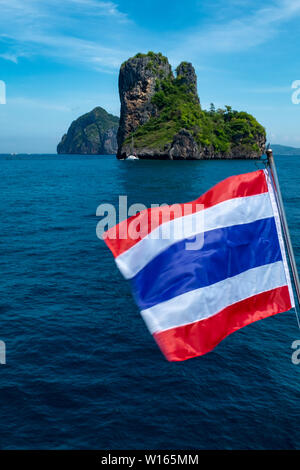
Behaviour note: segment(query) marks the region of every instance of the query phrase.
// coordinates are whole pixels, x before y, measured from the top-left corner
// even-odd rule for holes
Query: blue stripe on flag
[[[281,252],[274,218],[272,217],[247,224],[237,225],[205,232],[203,247],[199,250],[186,250],[186,240],[181,240],[171,246],[148,263],[131,281],[134,295],[138,305],[143,310],[182,294],[203,287],[208,286],[239,274],[250,269],[282,260]]]

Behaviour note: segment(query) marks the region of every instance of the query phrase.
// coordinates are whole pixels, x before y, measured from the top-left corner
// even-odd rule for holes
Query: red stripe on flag
[[[259,294],[236,303],[224,309],[216,315],[200,321],[168,330],[156,333],[153,335],[163,353],[169,361],[181,361],[208,353],[213,349],[226,337],[232,333],[245,326],[254,322],[276,314],[292,309],[288,287],[284,286],[270,291]]]
[[[177,214],[169,211],[169,206],[160,207],[147,209],[115,226],[104,233],[104,241],[112,252],[115,257],[128,250],[148,234],[164,222],[180,217],[183,213],[183,207],[188,204],[192,206],[189,213],[196,213],[199,209],[198,205],[204,205],[205,209],[227,200],[236,198],[256,195],[268,192],[267,182],[263,170],[259,170],[250,173],[229,177],[216,185],[204,194],[194,201],[187,203],[177,205],[182,207],[182,214]],[[142,229],[141,234],[138,238],[132,239],[128,231],[130,224],[136,221]]]

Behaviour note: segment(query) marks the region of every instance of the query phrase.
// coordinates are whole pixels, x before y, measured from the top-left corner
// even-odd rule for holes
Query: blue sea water
[[[214,184],[230,175],[255,170],[259,164],[251,161],[151,161],[123,162],[109,156],[0,156],[1,257],[0,262],[0,339],[6,342],[8,364],[0,366],[0,449],[290,449],[299,448],[300,414],[300,365],[293,365],[291,343],[300,337],[294,312],[283,313],[251,325],[228,337],[210,354],[181,363],[168,363],[163,357],[145,326],[133,301],[129,286],[117,270],[109,250],[96,236],[96,207],[103,202],[117,204],[119,195],[128,195],[128,203],[140,202],[145,204],[185,202],[196,198]],[[300,157],[277,157],[278,170],[297,261],[300,267]]]

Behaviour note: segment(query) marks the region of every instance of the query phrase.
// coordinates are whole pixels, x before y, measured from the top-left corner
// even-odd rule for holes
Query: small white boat
[[[135,155],[130,155],[125,159],[128,160],[139,160],[139,158]]]
[[[125,159],[128,160],[139,160],[139,159],[136,155],[135,151],[134,150],[134,140],[132,135],[131,144],[131,150],[130,148],[131,154]]]

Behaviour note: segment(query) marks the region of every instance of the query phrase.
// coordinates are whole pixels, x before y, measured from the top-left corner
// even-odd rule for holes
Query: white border
[[[281,223],[278,209],[274,192],[272,184],[270,178],[270,176],[267,169],[265,169],[264,172],[266,180],[268,187],[268,191],[274,215],[277,231],[280,246],[282,257],[285,273],[287,283],[289,291],[291,304],[292,308],[295,308],[295,303],[294,296],[288,264],[287,259],[284,241],[281,227]]]

